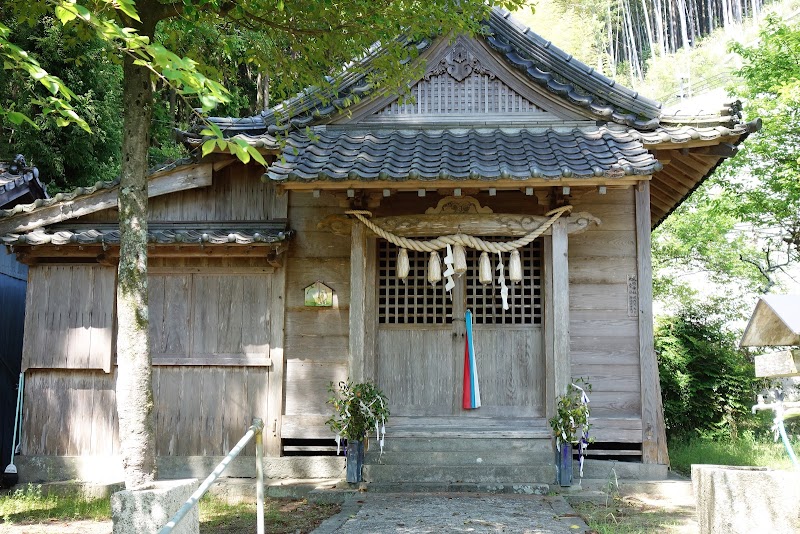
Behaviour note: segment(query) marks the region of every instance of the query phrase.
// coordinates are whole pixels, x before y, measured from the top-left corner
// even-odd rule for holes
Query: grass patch
[[[100,499],[88,500],[77,493],[60,494],[52,493],[43,493],[41,485],[28,484],[0,496],[0,522],[4,523],[31,522],[39,522],[57,520],[77,520],[84,519],[101,521],[111,519],[110,499]]]
[[[307,533],[315,529],[322,521],[339,512],[341,507],[337,504],[312,504],[306,500],[265,498],[265,525],[268,532],[277,534],[286,533]],[[254,532],[256,527],[256,503],[230,504],[210,496],[206,496],[200,502],[200,533],[220,533],[229,534]]]
[[[688,441],[674,441],[669,444],[669,454],[672,469],[681,474],[690,475],[692,464],[712,464],[738,466],[760,466],[786,470],[791,469],[791,462],[782,442],[762,441],[745,436],[734,440],[717,441],[709,438],[695,438]],[[800,438],[796,437],[791,441],[796,454],[800,451]]]
[[[680,533],[686,526],[687,519],[681,517],[672,510],[629,501],[624,499],[614,499],[608,506],[589,502],[580,502],[572,504],[577,513],[584,519],[590,528],[590,532],[600,534],[625,534]],[[688,513],[693,515],[693,509]]]
[[[47,523],[51,525],[76,520],[107,521],[111,520],[110,498],[87,500],[77,492],[60,494],[43,492],[42,486],[29,484],[6,493],[0,493],[0,532],[3,525]],[[335,504],[310,504],[306,500],[265,498],[265,522],[268,532],[278,534],[283,533],[310,532],[328,517],[338,513],[340,506]],[[226,534],[255,532],[256,527],[256,503],[231,505],[211,496],[206,496],[200,502],[200,532],[205,534],[220,533]]]

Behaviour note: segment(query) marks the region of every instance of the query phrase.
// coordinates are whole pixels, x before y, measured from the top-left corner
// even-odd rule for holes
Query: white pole
[[[263,429],[263,423],[261,419],[254,419],[254,422],[245,434],[228,454],[216,467],[212,472],[201,484],[176,513],[172,518],[159,532],[159,534],[170,534],[175,527],[207,491],[210,487],[227,467],[233,459],[235,459],[254,435],[260,435]]]
[[[262,431],[258,430],[255,435],[256,465],[256,472],[257,476],[256,485],[257,509],[257,534],[265,534],[264,511],[264,485],[263,462],[263,440]],[[263,423],[261,419],[253,419],[253,426],[258,428],[263,429]]]
[[[23,387],[24,373],[21,371],[18,386],[17,402],[15,411],[14,434],[12,440],[12,445],[10,466],[14,466],[14,461],[15,451],[17,444],[18,424],[21,425],[21,399],[23,395]],[[16,473],[16,470],[12,471]]]

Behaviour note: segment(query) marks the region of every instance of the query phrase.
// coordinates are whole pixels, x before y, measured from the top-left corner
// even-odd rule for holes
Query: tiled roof
[[[100,191],[112,189],[116,188],[120,183],[119,178],[111,181],[99,181],[92,186],[86,187],[78,187],[69,192],[58,193],[49,198],[43,199],[39,199],[31,203],[17,205],[9,209],[0,209],[0,218],[9,217],[23,213],[29,213],[39,208],[53,205],[63,202],[73,200],[77,198],[91,195]],[[164,172],[192,162],[190,159],[182,159],[151,169],[147,175]]]
[[[0,210],[0,218],[4,217],[8,217],[22,213],[29,213],[39,208],[54,205],[64,201],[74,200],[76,198],[90,195],[102,190],[113,189],[119,185],[119,179],[112,181],[99,181],[94,186],[88,187],[79,187],[67,193],[59,193],[47,199],[38,199],[32,203],[26,204],[19,204],[10,209]]]
[[[526,73],[530,80],[584,108],[598,120],[609,121],[641,129],[652,129],[658,126],[661,104],[621,85],[579,61],[517,22],[506,9],[493,8],[485,25],[489,45],[502,54],[510,64]],[[325,88],[311,88],[256,116],[240,118],[228,117],[215,117],[209,118],[229,136],[244,134],[256,136],[263,134],[277,135],[286,132],[300,130],[320,123],[369,94],[372,88],[367,82],[373,58],[381,52],[377,49],[357,64],[357,68],[347,68]],[[421,51],[431,45],[430,40],[409,44]]]
[[[275,180],[303,181],[312,180],[462,180],[471,179],[482,180],[574,177],[578,178],[647,175],[661,169],[661,165],[630,130],[591,127],[559,130],[553,129],[508,129],[386,130],[359,131],[330,129],[316,132],[312,138],[300,133],[291,134],[282,156],[268,170],[269,177]]]
[[[690,125],[674,126],[663,126],[653,131],[628,130],[634,138],[641,140],[645,145],[650,146],[665,143],[681,144],[699,140],[708,141],[730,136],[738,136],[755,131],[760,127],[760,120],[752,123],[737,122],[729,126],[718,125],[714,126],[694,126]]]
[[[46,192],[44,187],[39,180],[39,170],[35,167],[27,166],[24,158],[20,154],[11,162],[0,162],[0,206],[17,198],[33,189],[32,193],[35,197],[40,195],[46,198]]]
[[[563,96],[601,118],[641,129],[651,129],[658,126],[661,104],[619,84],[576,59],[518,22],[505,9],[493,8],[488,23],[488,43],[505,57],[513,65],[526,73],[531,80],[555,93]]]
[[[286,222],[257,222],[259,223],[233,224],[225,226],[216,225],[212,228],[205,227],[199,222],[195,228],[184,226],[150,224],[148,230],[148,242],[152,244],[207,244],[212,245],[233,244],[244,245],[276,243],[288,239],[293,231],[286,229]],[[23,234],[9,234],[0,238],[5,245],[86,245],[93,244],[118,245],[120,241],[119,225],[109,224],[82,224],[80,225],[58,225],[54,227],[42,228]]]

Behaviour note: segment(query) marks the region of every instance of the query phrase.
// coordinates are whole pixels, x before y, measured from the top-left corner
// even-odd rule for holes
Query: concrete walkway
[[[550,496],[495,494],[377,494],[361,493],[348,498],[343,505],[341,512],[325,521],[313,534],[388,533],[441,533],[448,532],[495,533],[499,532],[518,533],[577,533],[582,534],[588,531],[588,527],[561,496]]]

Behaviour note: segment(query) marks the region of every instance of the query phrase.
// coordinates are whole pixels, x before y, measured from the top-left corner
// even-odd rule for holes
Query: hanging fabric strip
[[[462,407],[466,410],[472,409],[471,392],[471,375],[470,368],[469,347],[469,343],[465,337],[464,358],[463,387],[462,400]]]
[[[467,309],[465,318],[467,343],[469,355],[470,369],[471,403],[473,409],[479,408],[481,404],[480,392],[475,355],[474,348],[472,321],[472,311]]]
[[[508,302],[509,293],[509,289],[505,281],[504,270],[504,266],[502,260],[502,254],[498,251],[498,264],[496,269],[498,273],[497,281],[501,289],[502,306],[504,310],[508,310],[510,306]]]
[[[452,276],[455,274],[454,265],[454,257],[452,248],[449,243],[446,247],[446,253],[444,259],[444,263],[446,267],[443,275],[446,279],[445,288],[452,301],[452,295],[451,290],[456,286]]]
[[[583,475],[583,469],[584,465],[585,451],[589,444],[589,431],[584,427],[578,443],[579,461],[579,474],[582,479]],[[589,413],[589,406],[590,401],[586,391],[575,383],[571,383],[571,386],[575,388],[581,392],[581,400],[582,408],[586,413],[586,418],[588,421]]]

